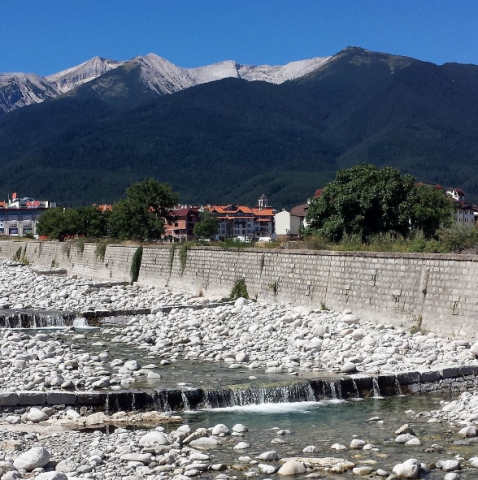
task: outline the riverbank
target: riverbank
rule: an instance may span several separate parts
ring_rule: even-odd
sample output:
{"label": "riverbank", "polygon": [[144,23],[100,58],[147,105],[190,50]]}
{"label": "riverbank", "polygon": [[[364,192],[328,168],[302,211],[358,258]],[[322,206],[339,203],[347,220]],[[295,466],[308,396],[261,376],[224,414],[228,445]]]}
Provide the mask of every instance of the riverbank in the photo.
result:
{"label": "riverbank", "polygon": [[[233,304],[215,304],[215,299],[151,286],[96,282],[80,277],[37,273],[29,266],[6,263],[0,264],[0,285],[3,305],[36,311],[98,311],[147,308],[152,314],[110,318],[95,329],[80,327],[33,330],[3,328],[0,340],[0,402],[1,480],[36,477],[40,480],[109,479],[215,478],[221,480],[256,477],[271,478],[293,473],[298,478],[369,476],[373,478],[420,478],[456,480],[476,478],[478,461],[474,456],[477,414],[476,387],[478,368],[476,346],[469,340],[371,322],[347,309],[339,312],[290,304],[255,302],[240,298]],[[434,396],[397,397],[397,395],[432,390]],[[161,393],[151,405],[144,402],[153,390]],[[8,404],[15,396],[29,401]],[[445,404],[448,395],[461,394]]]}

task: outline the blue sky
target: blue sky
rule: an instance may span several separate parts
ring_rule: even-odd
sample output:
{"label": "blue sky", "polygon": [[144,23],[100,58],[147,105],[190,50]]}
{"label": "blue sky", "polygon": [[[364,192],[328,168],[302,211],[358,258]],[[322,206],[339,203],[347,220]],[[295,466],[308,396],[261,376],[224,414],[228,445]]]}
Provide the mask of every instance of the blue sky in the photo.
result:
{"label": "blue sky", "polygon": [[118,60],[125,60],[140,54],[156,53],[181,66],[192,67],[229,59],[248,64],[280,64],[299,59],[331,55],[350,45],[359,46],[372,50],[400,54],[438,63],[451,62],[478,63],[478,0],[201,0],[0,0],[0,72],[15,71],[32,72],[45,75],[70,67],[97,55]]}

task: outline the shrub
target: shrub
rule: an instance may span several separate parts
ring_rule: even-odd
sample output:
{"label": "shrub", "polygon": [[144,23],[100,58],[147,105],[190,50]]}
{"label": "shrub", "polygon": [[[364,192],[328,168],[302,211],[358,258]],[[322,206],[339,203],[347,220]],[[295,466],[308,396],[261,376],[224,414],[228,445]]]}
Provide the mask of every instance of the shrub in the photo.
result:
{"label": "shrub", "polygon": [[107,242],[105,241],[99,241],[96,245],[96,254],[99,259],[103,262],[105,258],[106,250],[107,246]]}
{"label": "shrub", "polygon": [[229,298],[231,300],[235,300],[242,297],[248,299],[249,297],[244,277],[236,280],[232,288]]}
{"label": "shrub", "polygon": [[136,282],[138,280],[140,271],[143,251],[143,247],[141,246],[139,247],[138,247],[133,256],[130,270],[131,282],[132,283]]}

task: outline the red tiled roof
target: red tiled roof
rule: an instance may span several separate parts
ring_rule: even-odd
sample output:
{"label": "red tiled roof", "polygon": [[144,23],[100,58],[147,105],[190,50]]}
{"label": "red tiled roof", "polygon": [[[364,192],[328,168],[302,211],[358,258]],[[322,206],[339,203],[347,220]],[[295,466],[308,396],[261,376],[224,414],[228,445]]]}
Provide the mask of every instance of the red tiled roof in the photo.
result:
{"label": "red tiled roof", "polygon": [[197,209],[193,208],[189,208],[175,209],[171,211],[171,215],[174,216],[187,216],[190,212],[197,213],[198,211]]}
{"label": "red tiled roof", "polygon": [[309,206],[308,204],[302,204],[292,208],[290,215],[300,217],[305,217],[307,213],[307,210]]}
{"label": "red tiled roof", "polygon": [[318,198],[322,195],[323,189],[317,189],[314,194],[314,198]]}

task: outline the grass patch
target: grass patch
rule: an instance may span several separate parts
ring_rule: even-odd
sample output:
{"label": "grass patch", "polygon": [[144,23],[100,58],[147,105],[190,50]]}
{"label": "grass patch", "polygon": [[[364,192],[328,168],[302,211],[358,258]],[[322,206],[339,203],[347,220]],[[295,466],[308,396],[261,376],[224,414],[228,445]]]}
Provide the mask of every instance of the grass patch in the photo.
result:
{"label": "grass patch", "polygon": [[181,246],[179,250],[179,259],[180,263],[181,275],[182,275],[186,267],[189,246],[191,245],[187,242],[181,244]]}
{"label": "grass patch", "polygon": [[408,253],[463,253],[478,254],[478,228],[453,227],[439,230],[434,238],[426,238],[421,231],[413,232],[409,238],[405,238],[399,235],[387,234],[374,235],[364,242],[359,235],[350,235],[346,236],[339,242],[333,242],[319,235],[309,235],[304,238],[304,246],[309,249],[314,250],[349,251]]}

